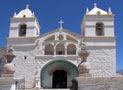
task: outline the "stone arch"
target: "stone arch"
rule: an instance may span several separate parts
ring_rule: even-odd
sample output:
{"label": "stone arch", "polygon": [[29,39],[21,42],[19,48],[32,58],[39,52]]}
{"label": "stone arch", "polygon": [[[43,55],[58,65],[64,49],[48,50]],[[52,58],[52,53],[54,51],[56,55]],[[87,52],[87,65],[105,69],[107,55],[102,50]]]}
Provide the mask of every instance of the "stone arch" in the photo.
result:
{"label": "stone arch", "polygon": [[45,55],[54,55],[54,46],[51,44],[47,44],[49,45],[45,45]]}
{"label": "stone arch", "polygon": [[42,68],[41,73],[41,87],[46,88],[52,88],[52,80],[53,76],[52,76],[54,71],[57,70],[63,70],[67,72],[67,88],[72,86],[72,80],[76,78],[74,77],[77,77],[79,73],[78,70],[78,69],[75,65],[68,61],[62,60],[54,60],[56,61],[52,61],[47,64]]}
{"label": "stone arch", "polygon": [[97,22],[96,25],[96,36],[104,36],[104,23],[100,22]]}
{"label": "stone arch", "polygon": [[20,24],[19,27],[19,36],[26,36],[27,30],[27,25],[25,24]]}
{"label": "stone arch", "polygon": [[55,35],[50,35],[52,36],[48,36],[44,41],[51,41],[55,40]]}
{"label": "stone arch", "polygon": [[78,42],[75,37],[73,37],[69,35],[67,35],[67,40],[70,41],[74,42]]}
{"label": "stone arch", "polygon": [[57,44],[56,47],[56,55],[65,55],[65,48],[64,44]]}
{"label": "stone arch", "polygon": [[75,55],[76,53],[76,45],[72,44],[68,44],[70,45],[67,45],[67,54],[70,55]]}

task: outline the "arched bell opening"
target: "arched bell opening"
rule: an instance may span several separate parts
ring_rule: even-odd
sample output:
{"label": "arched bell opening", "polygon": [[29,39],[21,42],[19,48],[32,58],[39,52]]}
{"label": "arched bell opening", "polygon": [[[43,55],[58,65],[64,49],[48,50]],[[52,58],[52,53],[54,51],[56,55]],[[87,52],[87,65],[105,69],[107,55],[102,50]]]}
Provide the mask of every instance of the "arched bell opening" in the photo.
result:
{"label": "arched bell opening", "polygon": [[27,30],[27,25],[25,24],[20,24],[19,27],[19,36],[26,36]]}
{"label": "arched bell opening", "polygon": [[52,61],[45,65],[42,70],[41,73],[41,87],[44,88],[56,88],[54,89],[61,88],[70,88],[72,85],[72,80],[76,78],[75,77],[79,76],[78,75],[78,71],[77,67],[73,64],[67,61],[63,60],[59,60],[55,61]]}

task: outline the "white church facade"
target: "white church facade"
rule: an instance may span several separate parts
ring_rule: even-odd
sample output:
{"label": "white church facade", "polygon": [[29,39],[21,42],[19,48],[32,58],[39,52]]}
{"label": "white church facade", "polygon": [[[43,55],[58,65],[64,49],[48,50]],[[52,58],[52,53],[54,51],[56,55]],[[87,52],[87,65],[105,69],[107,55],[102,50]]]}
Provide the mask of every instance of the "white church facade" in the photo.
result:
{"label": "white church facade", "polygon": [[37,87],[45,89],[54,88],[68,88],[72,87],[72,80],[73,80],[78,77],[82,77],[80,71],[78,67],[81,61],[79,56],[78,55],[81,49],[81,45],[83,42],[86,47],[86,49],[89,53],[85,67],[88,66],[89,70],[90,77],[112,77],[116,76],[116,44],[114,30],[114,16],[110,8],[109,8],[108,12],[98,8],[95,3],[93,10],[89,10],[87,9],[83,18],[81,26],[81,30],[82,34],[81,35],[76,33],[74,33],[69,30],[64,28],[62,25],[64,23],[61,19],[60,22],[60,27],[57,28],[49,32],[40,35],[41,26],[39,24],[38,20],[35,15],[34,12],[31,11],[28,6],[17,14],[15,13],[13,17],[11,18],[9,35],[8,38],[8,46],[10,46],[13,48],[13,52],[16,57],[14,59],[12,63],[14,63],[16,69],[14,74],[14,78],[19,78],[24,77],[25,79],[25,87],[28,88],[32,88]]}

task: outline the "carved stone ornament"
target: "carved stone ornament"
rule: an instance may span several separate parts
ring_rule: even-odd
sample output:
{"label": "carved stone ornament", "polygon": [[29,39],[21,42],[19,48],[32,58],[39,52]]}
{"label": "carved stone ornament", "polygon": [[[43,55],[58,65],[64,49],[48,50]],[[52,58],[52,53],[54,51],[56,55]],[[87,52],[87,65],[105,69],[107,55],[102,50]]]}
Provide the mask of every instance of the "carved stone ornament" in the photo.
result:
{"label": "carved stone ornament", "polygon": [[13,76],[13,75],[15,71],[15,66],[12,62],[13,58],[14,60],[15,55],[12,53],[13,51],[11,47],[8,47],[6,52],[4,56],[5,56],[6,62],[6,63],[3,68],[3,74],[7,74],[6,75],[8,74],[9,77],[9,74]]}
{"label": "carved stone ornament", "polygon": [[3,73],[6,74],[14,74],[15,70],[15,65],[12,63],[8,63],[4,65]]}
{"label": "carved stone ornament", "polygon": [[87,51],[86,46],[86,45],[82,43],[81,42],[80,47],[81,48],[78,54],[79,57],[81,61],[78,66],[79,73],[82,74],[89,73],[91,67],[89,63],[88,61],[87,63],[87,57],[89,56],[89,52]]}
{"label": "carved stone ornament", "polygon": [[13,51],[11,47],[8,47],[6,51],[5,55],[4,55],[7,61],[7,63],[11,63],[15,56],[13,53]]}

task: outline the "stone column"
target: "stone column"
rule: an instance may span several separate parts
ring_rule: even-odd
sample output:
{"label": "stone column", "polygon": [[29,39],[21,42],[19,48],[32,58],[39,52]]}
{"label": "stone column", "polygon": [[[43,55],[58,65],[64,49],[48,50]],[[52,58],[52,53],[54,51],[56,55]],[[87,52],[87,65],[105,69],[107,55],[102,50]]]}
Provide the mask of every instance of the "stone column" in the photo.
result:
{"label": "stone column", "polygon": [[54,57],[56,57],[56,44],[54,44]]}
{"label": "stone column", "polygon": [[65,57],[67,57],[67,44],[65,44]]}

